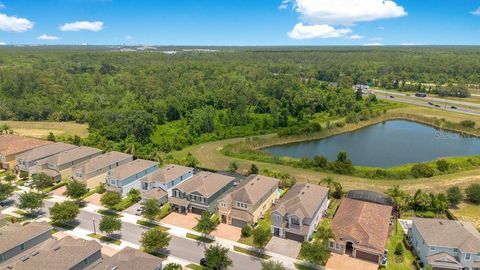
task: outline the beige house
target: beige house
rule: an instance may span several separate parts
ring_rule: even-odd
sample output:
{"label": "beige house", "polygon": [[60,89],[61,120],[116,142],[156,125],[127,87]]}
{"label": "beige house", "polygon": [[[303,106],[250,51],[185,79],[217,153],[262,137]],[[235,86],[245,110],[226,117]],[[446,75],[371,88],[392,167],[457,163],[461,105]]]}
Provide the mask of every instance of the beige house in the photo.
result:
{"label": "beige house", "polygon": [[35,167],[39,161],[55,155],[62,152],[76,148],[78,147],[70,144],[60,143],[52,143],[50,144],[44,145],[33,149],[23,153],[16,156],[16,168],[18,172],[24,171],[29,173],[31,175],[34,171]]}
{"label": "beige house", "polygon": [[279,197],[278,188],[278,179],[260,175],[250,175],[247,179],[243,180],[240,184],[222,198],[218,200],[219,206],[219,213],[221,218],[221,222],[238,227],[244,227],[248,225],[255,224],[266,212]]}
{"label": "beige house", "polygon": [[142,252],[139,250],[130,247],[126,247],[111,257],[104,256],[102,262],[98,264],[93,268],[91,270],[151,270],[162,270],[162,260],[155,256]]}
{"label": "beige house", "polygon": [[0,169],[11,169],[15,168],[15,157],[32,149],[52,143],[53,142],[32,138],[11,134],[4,134],[0,136]]}

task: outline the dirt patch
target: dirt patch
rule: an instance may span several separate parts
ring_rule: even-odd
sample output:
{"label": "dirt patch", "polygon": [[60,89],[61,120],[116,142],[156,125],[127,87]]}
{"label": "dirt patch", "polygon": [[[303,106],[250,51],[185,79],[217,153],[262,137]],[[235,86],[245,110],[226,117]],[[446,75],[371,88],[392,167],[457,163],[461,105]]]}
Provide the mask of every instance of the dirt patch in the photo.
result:
{"label": "dirt patch", "polygon": [[59,122],[37,121],[0,121],[0,125],[5,124],[11,127],[15,133],[26,136],[40,138],[46,138],[50,132],[56,135],[61,135],[65,134],[72,135],[77,135],[83,138],[88,136],[88,125],[84,124],[80,124],[71,122]]}

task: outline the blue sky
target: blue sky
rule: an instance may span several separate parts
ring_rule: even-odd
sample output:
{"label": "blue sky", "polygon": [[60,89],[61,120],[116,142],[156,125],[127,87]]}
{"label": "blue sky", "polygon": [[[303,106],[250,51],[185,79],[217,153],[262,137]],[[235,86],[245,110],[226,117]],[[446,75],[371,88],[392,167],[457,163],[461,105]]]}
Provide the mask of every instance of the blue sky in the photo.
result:
{"label": "blue sky", "polygon": [[145,44],[168,45],[359,45],[372,44],[395,45],[408,44],[431,45],[480,45],[480,0],[222,0],[41,0],[0,0],[0,44]]}

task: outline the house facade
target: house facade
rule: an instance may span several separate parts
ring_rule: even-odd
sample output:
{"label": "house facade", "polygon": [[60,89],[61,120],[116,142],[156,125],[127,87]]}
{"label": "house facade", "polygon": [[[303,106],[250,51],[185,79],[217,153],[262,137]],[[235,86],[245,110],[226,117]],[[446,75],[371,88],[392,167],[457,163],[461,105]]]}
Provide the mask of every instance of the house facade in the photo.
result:
{"label": "house facade", "polygon": [[31,150],[35,148],[49,144],[53,142],[31,138],[26,137],[12,134],[2,134],[0,137],[0,169],[5,169],[7,170],[15,168],[16,164],[15,159],[16,156]]}
{"label": "house facade", "polygon": [[133,156],[131,155],[115,151],[113,151],[94,157],[82,164],[73,166],[72,170],[73,174],[72,176],[74,180],[86,183],[88,179],[95,178],[93,177],[103,176],[103,181],[105,178],[105,174],[110,170],[114,168],[118,167],[131,161],[133,161]]}
{"label": "house facade", "polygon": [[150,161],[142,159],[136,159],[136,160],[129,162],[118,167],[112,169],[107,172],[106,179],[106,186],[107,190],[112,191],[119,192],[122,196],[126,196],[131,189],[141,189],[141,179],[158,170],[159,166],[157,162]]}
{"label": "house facade", "polygon": [[43,146],[37,147],[31,150],[16,156],[16,168],[17,172],[23,171],[28,172],[30,176],[34,171],[33,171],[38,161],[42,160],[49,157],[53,156],[61,152],[77,148],[77,146],[69,144],[61,143],[54,143],[48,144]]}
{"label": "house facade", "polygon": [[200,172],[187,180],[172,188],[172,195],[167,199],[171,205],[173,210],[182,213],[186,213],[190,212],[200,214],[204,211],[208,211],[213,212],[217,210],[217,200],[229,190],[233,187],[235,178],[233,177],[211,172]]}
{"label": "house facade", "polygon": [[260,175],[251,175],[219,200],[218,209],[221,222],[238,227],[243,227],[257,223],[258,221],[279,197],[278,188],[278,179]]}
{"label": "house facade", "polygon": [[424,265],[431,265],[433,269],[441,270],[446,269],[452,269],[461,270],[465,269],[472,270],[480,270],[480,234],[473,225],[467,222],[452,220],[414,218],[411,227],[408,232],[408,240],[413,249]]}
{"label": "house facade", "polygon": [[329,203],[329,192],[328,188],[308,183],[300,183],[294,185],[277,203],[271,212],[271,235],[301,242],[310,240],[313,233],[316,229],[321,220],[326,214]]}

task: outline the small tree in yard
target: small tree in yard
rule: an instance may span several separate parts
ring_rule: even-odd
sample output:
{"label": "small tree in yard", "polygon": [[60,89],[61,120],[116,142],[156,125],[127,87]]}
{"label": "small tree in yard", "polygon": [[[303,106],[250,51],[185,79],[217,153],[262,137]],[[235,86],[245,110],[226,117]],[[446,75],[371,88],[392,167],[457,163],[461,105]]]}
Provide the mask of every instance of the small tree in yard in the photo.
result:
{"label": "small tree in yard", "polygon": [[241,232],[241,236],[244,237],[250,237],[252,232],[252,228],[251,227],[247,225],[248,226],[242,227]]}
{"label": "small tree in yard", "polygon": [[56,142],[56,137],[51,131],[47,137],[48,142],[49,141]]}
{"label": "small tree in yard", "polygon": [[148,199],[142,203],[143,208],[141,214],[146,218],[151,221],[155,219],[160,213],[161,211],[161,207],[158,201],[159,200],[152,199]]}
{"label": "small tree in yard", "polygon": [[207,266],[210,269],[226,269],[231,266],[233,265],[233,264],[232,260],[228,257],[228,253],[229,249],[225,248],[218,244],[214,245],[212,245],[208,247],[205,251],[205,258]]}
{"label": "small tree in yard", "polygon": [[0,183],[0,201],[6,200],[8,198],[12,195],[15,190],[15,187],[9,183]]}
{"label": "small tree in yard", "polygon": [[453,186],[449,188],[448,188],[446,192],[447,193],[447,197],[450,204],[455,205],[462,201],[464,198],[462,191],[458,186]]}
{"label": "small tree in yard", "polygon": [[262,270],[284,270],[286,269],[282,263],[281,262],[273,261],[269,260],[271,261],[262,261]]}
{"label": "small tree in yard", "polygon": [[21,171],[19,175],[19,176],[22,180],[26,180],[29,176],[28,172],[24,171]]}
{"label": "small tree in yard", "polygon": [[73,180],[68,183],[66,188],[65,195],[66,195],[74,199],[79,199],[88,192],[88,190],[86,184],[83,183],[78,181]]}
{"label": "small tree in yard", "polygon": [[207,235],[216,228],[217,224],[216,221],[211,218],[213,214],[207,211],[203,211],[205,212],[202,212],[201,216],[198,220],[198,223],[195,229],[205,235]]}
{"label": "small tree in yard", "polygon": [[54,223],[59,223],[64,224],[72,221],[76,218],[79,213],[79,209],[78,205],[74,202],[70,201],[65,201],[61,203],[55,203],[53,207],[49,209],[51,218]]}
{"label": "small tree in yard", "polygon": [[21,194],[20,194],[18,206],[21,209],[28,209],[32,213],[34,210],[42,208],[44,204],[43,202],[44,198],[44,195],[40,193],[32,192],[25,192]]}
{"label": "small tree in yard", "polygon": [[113,209],[120,201],[121,203],[121,197],[119,193],[110,191],[104,193],[101,198],[101,204],[106,207],[110,209]]}
{"label": "small tree in yard", "polygon": [[465,193],[468,200],[471,202],[476,204],[480,203],[480,184],[475,184],[477,183],[469,185],[465,190]]}
{"label": "small tree in yard", "polygon": [[144,251],[151,254],[155,254],[164,249],[168,246],[171,238],[167,232],[163,229],[159,227],[155,227],[143,233],[141,241],[142,247]]}
{"label": "small tree in yard", "polygon": [[250,170],[250,174],[258,174],[259,172],[259,168],[256,166],[258,165],[252,164]]}
{"label": "small tree in yard", "polygon": [[53,185],[54,184],[54,180],[46,174],[44,173],[38,173],[32,175],[32,185],[39,191],[40,191]]}
{"label": "small tree in yard", "polygon": [[397,244],[395,248],[395,255],[399,256],[403,255],[404,250],[403,246],[401,242],[397,243]]}
{"label": "small tree in yard", "polygon": [[322,241],[318,241],[310,242],[303,242],[301,246],[300,255],[303,258],[308,262],[319,265],[325,265],[328,260],[330,257],[330,252],[326,246]]}
{"label": "small tree in yard", "polygon": [[16,180],[16,176],[14,174],[8,173],[4,178],[5,181],[11,182],[15,180]]}
{"label": "small tree in yard", "polygon": [[252,232],[253,239],[253,243],[259,248],[263,248],[270,238],[270,230],[265,229],[260,227],[256,227]]}
{"label": "small tree in yard", "polygon": [[163,270],[181,270],[183,269],[181,265],[176,263],[169,263],[164,266],[166,267],[163,267]]}
{"label": "small tree in yard", "polygon": [[127,196],[130,197],[131,200],[136,203],[140,201],[141,199],[141,194],[139,190],[137,189],[132,189],[128,192]]}
{"label": "small tree in yard", "polygon": [[121,230],[122,224],[120,219],[116,217],[112,216],[103,216],[101,221],[100,222],[99,227],[100,231],[105,232],[108,234],[110,234],[114,232],[114,231],[118,231]]}
{"label": "small tree in yard", "polygon": [[233,161],[229,163],[229,167],[228,168],[230,172],[236,172],[234,171],[238,170],[239,166],[238,165],[235,161]]}

